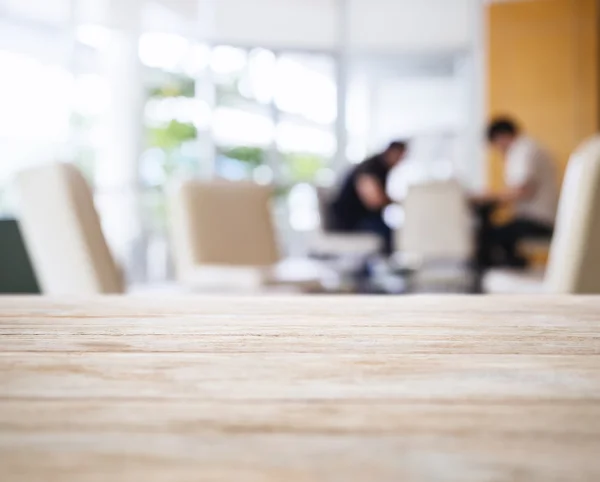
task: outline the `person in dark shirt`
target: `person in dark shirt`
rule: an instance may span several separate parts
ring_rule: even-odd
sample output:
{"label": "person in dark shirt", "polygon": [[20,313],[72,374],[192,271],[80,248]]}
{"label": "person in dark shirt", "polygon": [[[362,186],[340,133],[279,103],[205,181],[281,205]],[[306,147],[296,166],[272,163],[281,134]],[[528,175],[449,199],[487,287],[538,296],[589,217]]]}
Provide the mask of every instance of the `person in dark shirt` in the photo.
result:
{"label": "person in dark shirt", "polygon": [[366,160],[352,170],[343,183],[341,189],[331,205],[331,214],[334,230],[340,232],[371,232],[383,237],[385,254],[391,254],[393,249],[393,235],[391,230],[383,220],[383,209],[391,203],[386,191],[387,180],[391,170],[403,160],[406,154],[407,146],[405,142],[397,141],[391,143],[385,151]]}

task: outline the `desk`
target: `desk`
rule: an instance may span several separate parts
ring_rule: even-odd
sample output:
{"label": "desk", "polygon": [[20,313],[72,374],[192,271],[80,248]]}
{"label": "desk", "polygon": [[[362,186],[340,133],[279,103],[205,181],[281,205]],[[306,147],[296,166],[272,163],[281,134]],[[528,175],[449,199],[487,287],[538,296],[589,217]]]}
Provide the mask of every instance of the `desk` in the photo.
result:
{"label": "desk", "polygon": [[0,299],[0,479],[9,482],[42,482],[332,481],[600,481],[600,298],[357,298],[353,297],[223,298],[157,299],[111,298],[80,302],[24,298]]}

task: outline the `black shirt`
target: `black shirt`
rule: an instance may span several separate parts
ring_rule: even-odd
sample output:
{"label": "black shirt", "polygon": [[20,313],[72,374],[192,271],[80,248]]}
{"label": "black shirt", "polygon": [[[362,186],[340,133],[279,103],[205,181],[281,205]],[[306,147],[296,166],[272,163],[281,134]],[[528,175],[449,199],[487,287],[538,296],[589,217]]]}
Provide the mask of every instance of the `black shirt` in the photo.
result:
{"label": "black shirt", "polygon": [[366,160],[351,171],[344,181],[336,199],[333,202],[331,207],[332,215],[336,229],[347,230],[354,229],[363,219],[375,216],[381,216],[381,210],[374,211],[366,206],[361,199],[357,190],[357,180],[362,175],[370,175],[379,181],[384,190],[386,187],[388,177],[390,170],[386,164],[382,154],[380,154]]}

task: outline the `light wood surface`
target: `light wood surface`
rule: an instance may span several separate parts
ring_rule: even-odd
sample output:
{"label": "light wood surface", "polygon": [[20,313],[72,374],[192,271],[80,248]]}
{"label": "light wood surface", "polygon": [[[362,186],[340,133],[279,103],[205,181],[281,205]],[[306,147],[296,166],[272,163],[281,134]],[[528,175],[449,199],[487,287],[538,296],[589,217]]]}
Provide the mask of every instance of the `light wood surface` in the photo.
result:
{"label": "light wood surface", "polygon": [[357,298],[351,297],[243,298],[177,299],[110,298],[79,302],[28,298],[0,298],[0,480],[9,482],[168,481],[595,481],[600,480],[600,298]]}

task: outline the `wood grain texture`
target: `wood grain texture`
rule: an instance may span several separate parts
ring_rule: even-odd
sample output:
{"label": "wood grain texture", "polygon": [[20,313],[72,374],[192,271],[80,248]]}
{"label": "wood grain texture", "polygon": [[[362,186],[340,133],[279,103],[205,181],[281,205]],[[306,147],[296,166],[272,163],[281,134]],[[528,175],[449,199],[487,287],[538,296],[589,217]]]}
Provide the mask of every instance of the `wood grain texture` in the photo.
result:
{"label": "wood grain texture", "polygon": [[597,481],[600,475],[600,298],[464,298],[445,297],[387,298],[322,297],[142,299],[119,297],[78,301],[31,298],[0,298],[0,480],[12,481],[258,481]]}

